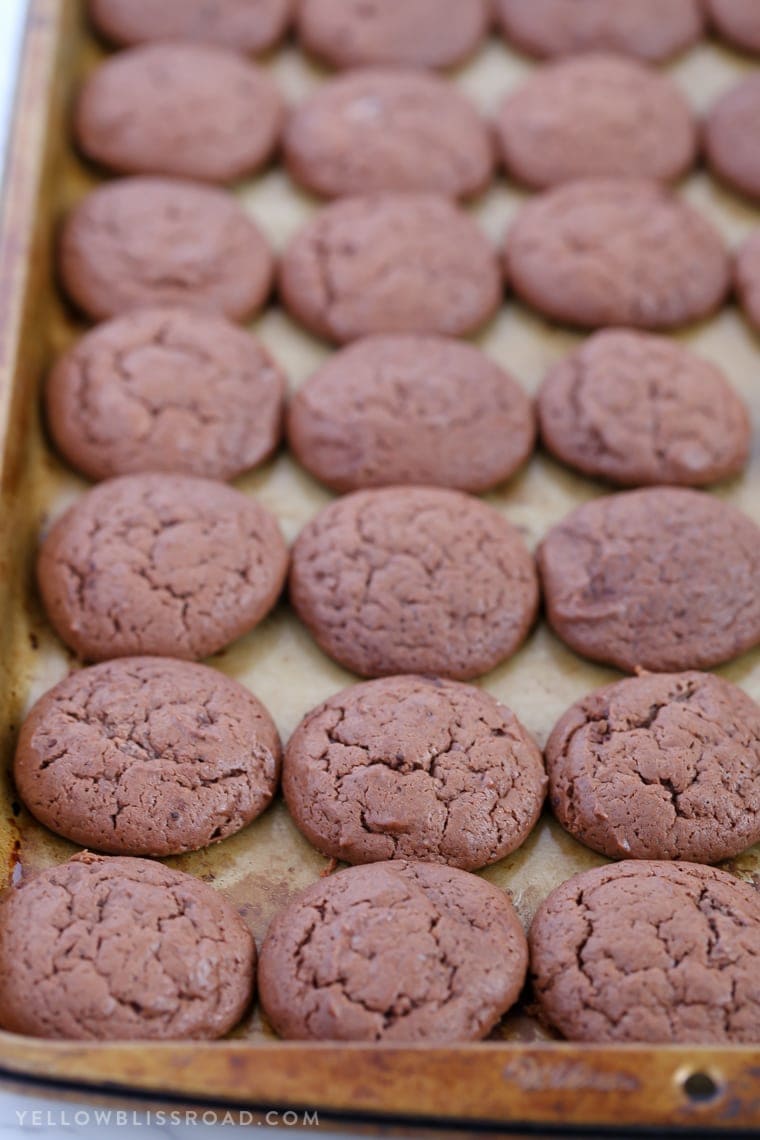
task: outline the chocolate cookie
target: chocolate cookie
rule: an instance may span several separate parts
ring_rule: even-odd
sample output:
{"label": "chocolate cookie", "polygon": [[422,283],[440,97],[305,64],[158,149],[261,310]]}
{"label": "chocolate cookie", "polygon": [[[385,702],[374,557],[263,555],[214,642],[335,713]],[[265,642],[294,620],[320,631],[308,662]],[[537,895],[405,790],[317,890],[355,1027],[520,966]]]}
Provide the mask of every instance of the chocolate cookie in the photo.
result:
{"label": "chocolate cookie", "polygon": [[276,43],[284,34],[292,13],[292,0],[206,0],[89,0],[90,17],[98,32],[108,40],[120,46],[126,46],[154,40],[169,40],[207,42],[249,53],[265,51]]}
{"label": "chocolate cookie", "polygon": [[7,1031],[40,1037],[88,1040],[208,1039],[221,1037],[238,1022],[252,997],[257,950],[249,931],[233,907],[206,883],[150,860],[101,857],[84,852],[62,864],[36,874],[6,891],[0,902],[0,1024]]}
{"label": "chocolate cookie", "polygon": [[760,134],[757,127],[760,122],[760,75],[753,74],[732,88],[717,101],[708,115],[705,126],[705,151],[712,173],[740,192],[760,201]]}
{"label": "chocolate cookie", "polygon": [[389,194],[344,199],[326,206],[298,232],[286,250],[281,263],[280,289],[284,305],[313,333],[340,343],[377,332],[409,332],[466,335],[481,326],[498,309],[502,292],[497,257],[476,222],[441,195]]}
{"label": "chocolate cookie", "polygon": [[328,81],[294,110],[287,124],[283,140],[286,163],[294,179],[314,192],[329,197],[390,191],[427,191],[465,198],[484,190],[490,179],[495,159],[489,131],[470,101],[452,84],[430,74],[399,69],[367,69],[350,72]]}
{"label": "chocolate cookie", "polygon": [[444,863],[471,871],[497,861],[521,846],[537,821],[545,797],[546,779],[540,750],[511,711],[488,694],[472,686],[407,674],[368,682],[336,694],[306,716],[287,744],[282,786],[291,815],[307,839],[322,853],[355,864],[402,857]]}
{"label": "chocolate cookie", "polygon": [[720,36],[739,49],[752,53],[760,53],[760,8],[755,0],[705,0],[708,17]]}
{"label": "chocolate cookie", "polygon": [[648,178],[670,182],[682,176],[694,163],[697,147],[697,131],[689,104],[671,79],[635,61],[612,55],[589,55],[539,67],[517,90],[506,98],[495,123],[503,162],[511,176],[529,187],[543,188],[574,179],[600,176]]}
{"label": "chocolate cookie", "polygon": [[474,492],[486,490],[510,477],[531,455],[535,437],[535,417],[530,399],[510,375],[473,346],[450,338],[405,335],[367,337],[332,355],[295,394],[288,411],[288,439],[295,456],[315,477],[340,492],[366,487],[399,484],[437,484]]}
{"label": "chocolate cookie", "polygon": [[91,191],[67,217],[60,241],[59,262],[62,281],[71,299],[88,315],[97,321],[145,305],[177,305],[207,310],[242,320],[252,315],[267,299],[273,278],[273,256],[263,236],[232,195],[219,189],[163,178],[134,177],[106,183]]}
{"label": "chocolate cookie", "polygon": [[279,596],[287,570],[288,554],[276,520],[254,499],[223,484],[187,476],[153,474],[127,476],[103,482],[82,496],[53,526],[40,548],[37,571],[40,590],[50,620],[60,637],[84,659],[97,661],[121,656],[152,655],[193,659],[209,656],[254,627],[267,614]]}
{"label": "chocolate cookie", "polygon": [[755,522],[727,502],[693,490],[660,487],[601,497],[579,506],[549,532],[537,552],[548,619],[558,636],[579,654],[633,673],[638,667],[658,671],[711,667],[734,657],[760,643],[760,529]]}
{"label": "chocolate cookie", "polygon": [[735,261],[735,283],[736,291],[746,317],[756,330],[760,331],[760,230],[755,230],[740,248]]}
{"label": "chocolate cookie", "polygon": [[162,174],[214,182],[231,182],[257,169],[272,155],[283,124],[283,105],[275,83],[267,73],[234,52],[219,47],[186,43],[160,43],[143,45],[112,55],[94,71],[83,87],[75,110],[75,136],[80,149],[87,157],[108,168],[124,174]]}
{"label": "chocolate cookie", "polygon": [[689,672],[676,674],[648,674],[627,679],[598,690],[575,704],[558,722],[546,745],[552,809],[560,822],[578,841],[611,858],[676,859],[710,863],[737,855],[760,840],[760,708],[743,690],[712,674]]}
{"label": "chocolate cookie", "polygon": [[272,921],[262,947],[258,980],[261,1001],[269,1021],[282,1037],[300,1039],[407,1042],[472,1040],[484,1037],[518,997],[526,972],[527,952],[523,930],[508,896],[487,881],[457,869],[401,860],[344,870],[310,886]]}
{"label": "chocolate cookie", "polygon": [[90,331],[56,363],[47,380],[45,395],[48,426],[57,448],[73,466],[95,480],[122,474],[160,470],[228,480],[266,460],[278,445],[282,431],[285,377],[260,341],[222,318],[185,309],[151,308],[131,311]]}
{"label": "chocolate cookie", "polygon": [[517,651],[533,623],[539,602],[535,566],[517,530],[495,509],[462,493],[438,488],[396,487],[354,493],[328,505],[302,529],[293,549],[290,594],[295,609],[324,652],[349,670],[367,677],[401,673],[429,673],[465,680],[486,672]]}
{"label": "chocolate cookie", "polygon": [[508,41],[529,55],[541,57],[563,56],[595,51],[607,51],[655,62],[666,60],[690,47],[700,38],[703,28],[703,13],[699,0],[596,0],[495,0],[497,18]]}
{"label": "chocolate cookie", "polygon": [[626,861],[577,874],[553,891],[539,909],[530,931],[531,971],[535,995],[545,1019],[569,1039],[596,1043],[631,1042],[709,1044],[753,1043],[760,1041],[760,998],[757,985],[757,969],[760,956],[760,894],[751,886],[722,871],[692,864]]}
{"label": "chocolate cookie", "polygon": [[372,0],[301,0],[297,10],[297,28],[304,47],[322,61],[334,67],[345,68],[369,64],[397,64],[418,67],[446,68],[459,63],[472,54],[487,32],[490,16],[488,0]]}
{"label": "chocolate cookie", "polygon": [[198,849],[235,833],[263,812],[274,795],[279,772],[281,748],[277,730],[268,712],[250,692],[231,678],[204,666],[163,658],[135,657],[108,662],[73,673],[37,701],[21,728],[14,763],[14,780],[25,805],[42,824],[78,844],[114,854],[164,856]]}
{"label": "chocolate cookie", "polygon": [[506,248],[507,273],[514,290],[525,302],[553,320],[584,327],[623,325],[652,329],[671,329],[710,315],[722,303],[729,285],[729,262],[721,238],[710,222],[680,197],[653,183],[638,180],[590,179],[565,184],[535,196],[522,208],[508,234]]}
{"label": "chocolate cookie", "polygon": [[630,330],[605,330],[593,335],[549,372],[538,394],[538,409],[543,443],[555,457],[588,475],[624,485],[665,484],[704,485],[739,474],[747,462],[752,434],[747,408],[717,367],[673,340]]}

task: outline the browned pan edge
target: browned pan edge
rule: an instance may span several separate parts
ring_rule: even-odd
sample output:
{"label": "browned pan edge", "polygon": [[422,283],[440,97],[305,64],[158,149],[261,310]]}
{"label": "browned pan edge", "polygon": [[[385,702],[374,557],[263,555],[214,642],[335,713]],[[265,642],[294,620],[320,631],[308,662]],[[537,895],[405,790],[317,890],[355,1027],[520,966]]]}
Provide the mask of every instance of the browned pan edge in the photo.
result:
{"label": "browned pan edge", "polygon": [[[325,1113],[391,1116],[447,1121],[582,1126],[672,1126],[689,1129],[708,1127],[742,1129],[760,1125],[760,1051],[751,1048],[603,1047],[564,1044],[515,1046],[488,1043],[448,1048],[278,1043],[258,1046],[246,1042],[82,1045],[78,1043],[52,1043],[0,1033],[0,1064],[6,1071],[93,1087],[258,1106],[293,1106]],[[715,1092],[704,1101],[688,1095],[696,1072],[710,1079]],[[701,1079],[695,1082],[698,1096],[706,1082]]]}

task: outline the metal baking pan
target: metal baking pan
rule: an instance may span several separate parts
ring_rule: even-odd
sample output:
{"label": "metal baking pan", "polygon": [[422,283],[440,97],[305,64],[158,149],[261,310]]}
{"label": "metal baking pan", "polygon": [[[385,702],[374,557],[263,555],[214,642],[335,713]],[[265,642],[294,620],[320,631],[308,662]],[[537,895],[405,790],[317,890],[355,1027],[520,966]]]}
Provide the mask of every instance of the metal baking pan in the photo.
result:
{"label": "metal baking pan", "polygon": [[[118,1044],[51,1042],[0,1033],[0,1070],[8,1075],[138,1094],[234,1104],[303,1107],[323,1113],[454,1125],[550,1128],[631,1127],[744,1129],[760,1125],[760,1049],[745,1048],[579,1046],[553,1040],[523,1003],[511,1012],[487,1042],[454,1047],[408,1047],[278,1042],[255,1011],[229,1039],[214,1043]],[[39,531],[86,487],[52,455],[40,421],[38,389],[50,361],[84,329],[56,291],[52,252],[59,219],[98,177],[79,160],[70,147],[67,122],[76,82],[103,52],[87,31],[79,0],[31,0],[0,226],[0,560],[0,630],[1,708],[0,851],[9,880],[68,857],[75,849],[38,826],[17,802],[9,774],[16,732],[28,705],[76,664],[48,627],[35,594],[32,567]],[[273,913],[328,865],[299,835],[279,801],[252,826],[211,849],[167,861],[212,883],[241,909],[259,943]],[[307,710],[352,679],[322,655],[283,603],[263,625],[211,661],[249,686],[270,708],[285,739]],[[542,744],[558,715],[579,696],[615,676],[570,654],[541,623],[515,658],[482,679],[482,685],[511,706]],[[510,892],[526,925],[546,892],[569,875],[604,861],[576,843],[545,815],[522,849],[483,873]],[[602,492],[600,485],[572,475],[539,453],[519,477],[487,498],[518,526],[531,544],[576,504]],[[548,366],[577,342],[577,336],[546,324],[509,299],[478,341],[533,391]],[[688,344],[719,363],[752,406],[755,425],[760,423],[760,355],[757,343],[733,306],[683,335]],[[281,452],[269,465],[237,482],[277,514],[289,539],[330,496]],[[278,247],[317,206],[275,166],[237,191]],[[455,78],[488,111],[531,66],[494,39]],[[329,352],[273,306],[253,325],[297,385]],[[700,109],[735,78],[748,63],[708,41],[671,68]],[[734,243],[760,218],[698,171],[683,188]],[[291,100],[300,97],[323,77],[288,44],[266,60]],[[496,243],[523,195],[500,180],[473,208]],[[756,441],[752,464],[743,478],[715,490],[760,521],[760,458]],[[723,673],[760,699],[760,652],[724,667]],[[731,871],[760,881],[760,850],[732,861]]]}

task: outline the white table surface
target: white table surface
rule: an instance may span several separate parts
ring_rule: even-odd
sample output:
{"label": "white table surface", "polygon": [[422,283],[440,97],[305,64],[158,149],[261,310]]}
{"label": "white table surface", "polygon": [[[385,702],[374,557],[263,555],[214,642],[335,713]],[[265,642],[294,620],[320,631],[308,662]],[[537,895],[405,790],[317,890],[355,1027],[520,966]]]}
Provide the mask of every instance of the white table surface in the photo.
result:
{"label": "white table surface", "polygon": [[[0,1139],[9,1140],[32,1136],[59,1137],[63,1140],[75,1140],[79,1137],[126,1137],[134,1135],[143,1140],[160,1140],[193,1137],[205,1140],[219,1140],[239,1132],[239,1127],[225,1118],[223,1111],[199,1107],[187,1114],[174,1106],[166,1106],[164,1117],[138,1110],[131,1105],[120,1109],[115,1101],[110,1107],[85,1102],[60,1101],[44,1096],[24,1095],[4,1088],[0,1077]],[[3,168],[12,109],[17,64],[22,40],[26,0],[0,0],[0,173]],[[251,1122],[249,1130],[272,1133],[274,1129],[291,1140],[319,1137],[328,1140],[331,1134],[320,1128],[303,1128],[274,1113],[267,1128],[266,1120],[260,1123]]]}

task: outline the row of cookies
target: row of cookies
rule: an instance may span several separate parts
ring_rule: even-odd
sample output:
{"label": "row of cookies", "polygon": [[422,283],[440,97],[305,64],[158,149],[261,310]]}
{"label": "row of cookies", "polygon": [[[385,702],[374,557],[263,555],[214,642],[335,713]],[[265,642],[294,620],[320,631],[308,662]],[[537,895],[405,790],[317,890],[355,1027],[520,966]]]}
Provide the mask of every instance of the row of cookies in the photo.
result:
{"label": "row of cookies", "polygon": [[[696,209],[665,188],[637,180],[597,179],[571,182],[536,195],[523,206],[508,231],[501,260],[474,219],[441,195],[388,194],[341,199],[323,208],[295,234],[279,261],[278,292],[284,306],[308,331],[337,344],[379,332],[412,332],[464,336],[482,327],[501,305],[505,279],[519,298],[545,316],[565,324],[589,328],[619,325],[655,330],[675,329],[712,314],[724,302],[731,286],[731,261],[717,231]],[[271,293],[275,258],[263,234],[229,193],[199,184],[147,176],[121,179],[95,188],[71,212],[60,235],[60,278],[70,298],[89,316],[97,321],[143,306],[188,306],[242,321],[259,311]],[[757,318],[758,239],[755,234],[737,255],[736,287],[751,321]]]}
{"label": "row of cookies", "polygon": [[85,661],[146,654],[198,660],[217,652],[258,625],[276,603],[288,576],[290,602],[322,651],[350,671],[364,677],[426,672],[462,680],[480,676],[515,654],[534,624],[542,591],[549,623],[560,638],[580,655],[631,672],[640,667],[656,671],[707,668],[732,659],[760,644],[760,596],[756,586],[760,555],[760,527],[740,510],[706,493],[685,488],[656,487],[605,495],[583,504],[548,531],[533,559],[517,529],[497,510],[482,500],[444,487],[398,486],[357,491],[332,501],[303,527],[289,555],[276,519],[254,499],[222,483],[190,476],[143,474],[105,480],[86,493],[57,520],[41,544],[37,567],[39,588],[50,621],[62,640]]}
{"label": "row of cookies", "polygon": [[[518,997],[528,960],[521,926],[504,892],[451,866],[476,866],[507,853],[536,821],[545,783],[540,753],[509,710],[478,689],[414,676],[349,688],[308,714],[289,742],[285,763],[285,794],[299,826],[326,854],[372,865],[312,885],[276,916],[263,943],[259,979],[263,1007],[274,1028],[285,1037],[367,1040],[463,1040],[484,1036]],[[757,892],[723,872],[646,860],[722,858],[758,838],[760,804],[757,774],[760,710],[738,688],[707,674],[639,677],[609,686],[574,706],[558,723],[546,749],[553,808],[574,834],[611,856],[637,856],[566,881],[543,902],[530,930],[533,990],[544,1018],[565,1036],[577,1040],[738,1042],[756,1040],[757,1012],[751,981],[760,944]],[[227,835],[270,798],[279,760],[278,736],[266,712],[245,689],[201,666],[154,660],[124,660],[74,674],[39,702],[22,730],[16,762],[17,784],[40,819],[71,837],[104,849],[165,854]],[[249,932],[233,909],[200,881],[142,860],[84,855],[22,883],[0,902],[0,1015],[4,1027],[49,1037],[217,1037],[232,1027],[251,1002],[256,952]],[[699,1002],[684,997],[698,980]]]}
{"label": "row of cookies", "polygon": [[[282,143],[284,163],[296,182],[327,198],[385,192],[432,192],[465,199],[485,190],[494,170],[493,134],[502,163],[511,177],[530,188],[542,189],[574,178],[627,177],[673,181],[693,167],[698,151],[698,127],[688,103],[671,79],[644,65],[612,55],[584,56],[539,68],[500,106],[492,129],[455,85],[424,72],[387,69],[357,70],[328,81],[286,115],[275,81],[256,65],[224,49],[183,43],[149,45],[118,53],[99,66],[85,84],[78,100],[73,131],[83,155],[116,173],[162,175],[225,183],[257,171]],[[760,104],[760,80],[750,77],[722,96],[706,118],[705,153],[713,172],[746,194],[760,198],[760,156],[754,128]]]}
{"label": "row of cookies", "polygon": [[186,309],[137,309],[96,326],[57,361],[45,386],[46,421],[53,443],[71,466],[93,480],[157,470],[229,480],[267,461],[279,447],[284,430],[291,453],[313,477],[338,493],[383,485],[432,484],[481,494],[511,478],[533,454],[537,425],[546,450],[570,468],[624,487],[662,483],[703,486],[737,475],[747,463],[751,433],[747,409],[719,368],[665,337],[623,329],[601,330],[550,369],[537,395],[537,418],[530,398],[510,373],[473,345],[442,336],[380,334],[360,339],[333,354],[301,385],[285,409],[286,376],[259,339],[224,319]]}
{"label": "row of cookies", "polygon": [[[484,1038],[519,997],[529,964],[534,997],[546,1022],[571,1041],[735,1044],[756,1042],[760,1015],[755,981],[760,947],[760,899],[751,886],[722,871],[698,865],[629,860],[576,875],[554,890],[542,903],[527,937],[507,895],[483,879],[446,866],[400,860],[350,868],[311,885],[278,914],[269,927],[258,961],[258,994],[270,1024],[284,1038],[378,1042],[448,1042]],[[252,1001],[258,955],[252,936],[236,911],[204,882],[151,861],[82,854],[24,883],[0,900],[0,1021],[13,1032],[74,1039],[194,1039],[219,1037],[235,1025]]]}
{"label": "row of cookies", "polygon": [[358,684],[339,692],[305,715],[282,752],[278,733],[268,711],[244,686],[206,666],[158,657],[130,657],[73,672],[36,702],[21,727],[14,764],[14,782],[27,809],[50,830],[84,847],[110,854],[162,857],[197,850],[242,830],[268,807],[281,781],[285,800],[296,827],[322,855],[354,864],[397,858],[440,862],[472,872],[499,861],[523,845],[539,818],[548,786],[550,805],[558,821],[577,841],[609,858],[674,859],[711,863],[736,856],[760,840],[760,709],[739,687],[708,673],[646,674],[616,682],[581,699],[558,720],[543,754],[511,710],[478,687],[427,676],[399,675]]}
{"label": "row of cookies", "polygon": [[277,0],[260,0],[254,5],[236,0],[217,0],[213,6],[202,0],[166,0],[160,6],[148,0],[89,0],[90,15],[96,29],[108,41],[122,47],[157,40],[172,39],[213,43],[247,53],[262,53],[276,44],[294,21],[301,45],[325,64],[341,68],[380,63],[445,68],[461,62],[479,46],[494,20],[509,44],[531,56],[545,58],[599,50],[626,54],[653,62],[662,62],[693,46],[705,32],[706,21],[717,34],[742,51],[760,53],[760,20],[754,0],[670,0],[666,6],[655,0],[586,0],[582,5],[570,0],[386,0],[369,4],[364,0]]}

